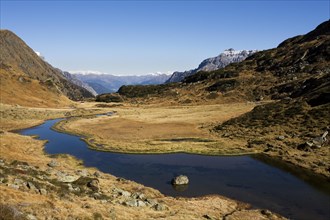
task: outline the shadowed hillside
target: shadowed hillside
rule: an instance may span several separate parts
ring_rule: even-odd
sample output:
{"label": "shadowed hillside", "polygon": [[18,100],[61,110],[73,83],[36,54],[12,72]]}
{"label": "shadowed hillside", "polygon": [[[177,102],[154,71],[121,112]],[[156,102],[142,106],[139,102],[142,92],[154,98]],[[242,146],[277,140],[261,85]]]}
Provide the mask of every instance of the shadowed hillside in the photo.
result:
{"label": "shadowed hillside", "polygon": [[1,30],[0,33],[1,57],[0,61],[1,81],[1,102],[9,104],[17,104],[29,106],[37,105],[38,106],[50,106],[68,102],[67,97],[73,100],[80,100],[86,97],[93,97],[93,95],[85,89],[75,85],[67,80],[60,72],[42,59],[27,45],[18,37],[13,33],[7,30]]}

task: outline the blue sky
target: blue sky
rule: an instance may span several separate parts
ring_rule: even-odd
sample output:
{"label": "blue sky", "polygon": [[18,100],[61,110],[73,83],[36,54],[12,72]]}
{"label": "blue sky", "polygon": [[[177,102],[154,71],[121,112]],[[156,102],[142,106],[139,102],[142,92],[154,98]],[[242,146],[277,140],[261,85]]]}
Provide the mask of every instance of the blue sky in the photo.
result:
{"label": "blue sky", "polygon": [[329,0],[296,1],[292,0],[276,1],[265,0],[253,1],[119,1],[13,1],[1,0],[1,29],[9,29],[18,35],[33,49],[42,53],[50,64],[63,70],[93,70],[120,75],[144,74],[149,73],[187,70],[196,67],[203,59],[217,55],[227,48],[242,49],[267,49],[275,47],[282,41],[290,37],[309,32],[322,22],[329,19]]}

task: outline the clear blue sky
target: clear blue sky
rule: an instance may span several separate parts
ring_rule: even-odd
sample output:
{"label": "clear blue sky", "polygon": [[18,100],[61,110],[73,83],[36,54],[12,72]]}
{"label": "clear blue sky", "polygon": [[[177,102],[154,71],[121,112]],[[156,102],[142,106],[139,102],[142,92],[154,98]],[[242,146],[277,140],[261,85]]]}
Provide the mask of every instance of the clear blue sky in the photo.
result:
{"label": "clear blue sky", "polygon": [[114,74],[144,74],[154,72],[181,71],[195,68],[203,59],[217,55],[225,49],[229,48],[240,49],[266,49],[276,47],[279,43],[287,38],[308,32],[324,21],[329,19],[329,0],[296,1],[292,0],[274,1],[265,0],[253,1],[119,1],[13,1],[1,0],[1,29],[9,29],[23,39],[33,49],[42,53],[50,64],[63,70],[94,70]]}

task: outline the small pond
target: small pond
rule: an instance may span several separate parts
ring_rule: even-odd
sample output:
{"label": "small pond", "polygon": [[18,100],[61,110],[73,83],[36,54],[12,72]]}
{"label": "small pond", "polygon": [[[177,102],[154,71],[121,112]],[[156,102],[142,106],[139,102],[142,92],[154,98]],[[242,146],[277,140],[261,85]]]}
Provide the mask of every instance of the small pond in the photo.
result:
{"label": "small pond", "polygon": [[[104,172],[110,173],[118,177],[126,178],[157,189],[166,195],[175,196],[192,197],[213,194],[218,194],[252,204],[253,207],[269,209],[291,219],[330,219],[330,185],[329,180],[314,176],[304,171],[267,158],[247,156],[207,156],[181,153],[169,154],[147,155],[125,154],[95,151],[88,148],[85,142],[76,136],[57,132],[50,128],[60,119],[46,121],[43,125],[19,131],[19,133],[25,135],[38,135],[40,139],[49,141],[45,146],[45,151],[50,154],[70,154],[83,161],[85,166],[95,167]],[[171,179],[178,174],[188,175],[191,183],[185,188],[174,189],[170,183]]]}

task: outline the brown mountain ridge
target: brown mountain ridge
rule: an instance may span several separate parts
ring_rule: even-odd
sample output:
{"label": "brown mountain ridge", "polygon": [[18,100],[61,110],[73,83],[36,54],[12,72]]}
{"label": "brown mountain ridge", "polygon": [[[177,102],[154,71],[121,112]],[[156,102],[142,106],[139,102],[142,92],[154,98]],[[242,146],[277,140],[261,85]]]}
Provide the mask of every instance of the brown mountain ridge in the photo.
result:
{"label": "brown mountain ridge", "polygon": [[94,97],[89,91],[74,84],[67,80],[63,75],[60,70],[56,69],[42,59],[21,39],[9,30],[0,30],[0,44],[1,48],[0,53],[1,92],[1,103],[16,104],[27,106],[55,106],[61,104],[67,104],[71,102],[67,99],[76,100],[80,100],[86,97]]}

